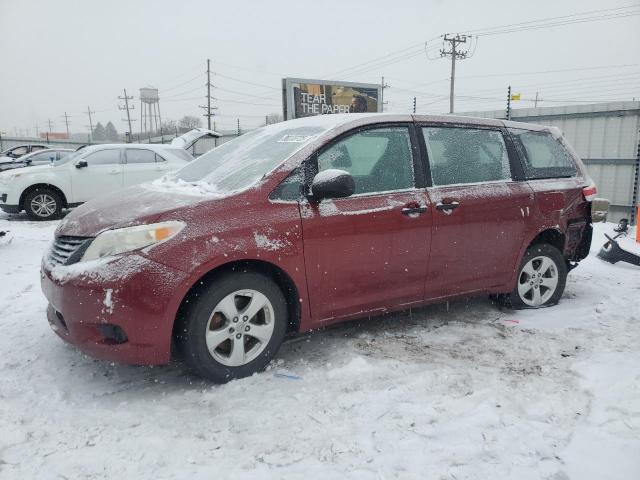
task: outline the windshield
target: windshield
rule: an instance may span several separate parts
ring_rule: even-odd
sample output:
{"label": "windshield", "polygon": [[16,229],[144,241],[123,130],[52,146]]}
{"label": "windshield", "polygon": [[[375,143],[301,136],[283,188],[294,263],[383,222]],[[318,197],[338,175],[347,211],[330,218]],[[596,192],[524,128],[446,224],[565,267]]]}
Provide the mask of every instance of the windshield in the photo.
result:
{"label": "windshield", "polygon": [[327,128],[320,126],[306,126],[293,128],[284,122],[252,131],[211,150],[177,172],[174,178],[189,183],[204,182],[212,186],[214,190],[221,193],[241,190],[251,185],[275,168],[297,150],[301,148]]}

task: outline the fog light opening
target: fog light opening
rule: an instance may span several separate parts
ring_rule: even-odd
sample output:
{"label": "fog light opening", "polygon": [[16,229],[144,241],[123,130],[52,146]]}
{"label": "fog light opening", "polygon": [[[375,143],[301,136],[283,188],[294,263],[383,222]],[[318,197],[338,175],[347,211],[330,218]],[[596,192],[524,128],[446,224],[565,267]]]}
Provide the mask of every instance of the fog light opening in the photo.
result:
{"label": "fog light opening", "polygon": [[66,331],[68,328],[65,321],[63,316],[59,311],[55,311],[55,315],[57,319]]}
{"label": "fog light opening", "polygon": [[104,337],[104,342],[110,344],[119,344],[126,343],[128,339],[123,329],[117,325],[109,324],[102,324],[98,326],[100,334]]}

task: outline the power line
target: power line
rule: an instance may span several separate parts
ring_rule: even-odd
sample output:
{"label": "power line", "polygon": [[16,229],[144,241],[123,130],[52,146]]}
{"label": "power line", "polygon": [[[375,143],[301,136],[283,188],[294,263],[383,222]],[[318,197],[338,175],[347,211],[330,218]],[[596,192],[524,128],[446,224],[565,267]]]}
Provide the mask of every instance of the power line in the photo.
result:
{"label": "power line", "polygon": [[203,85],[198,85],[198,86],[188,90],[167,96],[163,96],[163,100],[179,97],[180,97],[187,94],[192,93],[195,91],[201,90],[202,86]]}
{"label": "power line", "polygon": [[202,78],[202,74],[201,73],[196,76],[186,81],[168,88],[165,88],[161,90],[164,92],[170,91],[193,82]]}
{"label": "power line", "polygon": [[280,91],[280,88],[275,87],[253,82],[240,79],[216,72],[215,71],[215,75],[224,78],[234,81],[242,83],[265,88]]}
{"label": "power line", "polygon": [[473,34],[477,36],[483,36],[507,33],[511,33],[515,31],[522,31],[531,29],[548,28],[553,26],[564,25],[574,23],[582,23],[585,21],[592,21],[605,20],[613,16],[632,16],[640,14],[640,12],[621,12],[602,15],[594,15],[609,12],[632,9],[637,9],[640,4],[633,4],[622,7],[594,10],[553,17],[548,17],[540,19],[497,26],[481,28],[472,30],[466,30],[465,34]]}

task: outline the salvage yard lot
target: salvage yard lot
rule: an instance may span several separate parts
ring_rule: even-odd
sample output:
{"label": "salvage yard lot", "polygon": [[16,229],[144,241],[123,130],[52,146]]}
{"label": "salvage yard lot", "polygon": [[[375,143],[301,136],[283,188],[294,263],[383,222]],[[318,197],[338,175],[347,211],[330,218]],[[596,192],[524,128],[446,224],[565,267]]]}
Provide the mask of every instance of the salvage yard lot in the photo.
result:
{"label": "salvage yard lot", "polygon": [[[34,223],[21,216],[0,215],[0,230],[10,230],[12,241],[0,248],[0,479],[51,478],[338,478],[617,479],[640,479],[640,269],[626,264],[609,265],[594,256],[613,225],[597,225],[591,256],[569,275],[566,292],[559,306],[533,311],[500,310],[483,298],[430,307],[354,322],[288,340],[267,372],[221,386],[211,385],[191,375],[179,364],[151,368],[120,365],[89,358],[59,340],[49,329],[45,315],[46,303],[39,286],[39,262],[58,222]],[[621,243],[627,248],[640,250],[630,237]]]}

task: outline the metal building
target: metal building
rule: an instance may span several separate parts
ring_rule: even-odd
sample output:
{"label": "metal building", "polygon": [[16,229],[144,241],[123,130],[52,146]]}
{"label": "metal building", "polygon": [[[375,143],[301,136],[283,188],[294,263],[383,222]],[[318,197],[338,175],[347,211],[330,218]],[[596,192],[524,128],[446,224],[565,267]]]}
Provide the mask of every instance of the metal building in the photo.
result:
{"label": "metal building", "polygon": [[[511,120],[555,126],[560,129],[584,161],[590,175],[597,185],[599,197],[611,200],[610,212],[608,220],[617,222],[621,218],[635,218],[635,206],[639,201],[639,184],[638,171],[640,167],[640,102],[628,101],[569,106],[514,109],[511,114]],[[505,118],[505,110],[469,112],[465,115],[493,118]]]}

